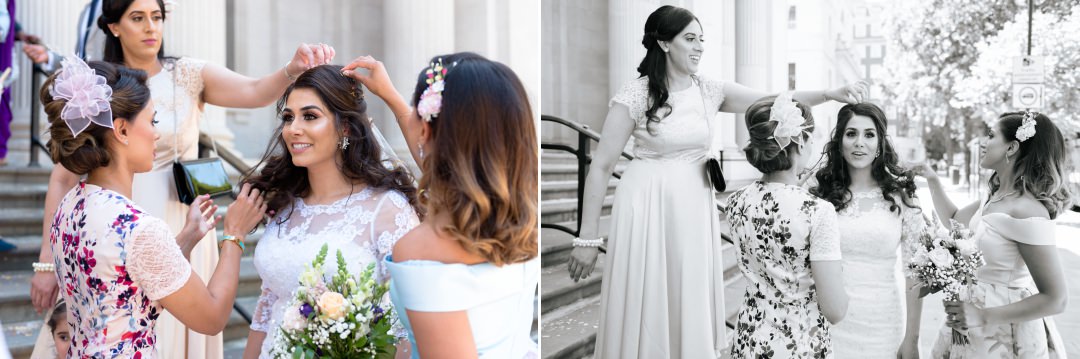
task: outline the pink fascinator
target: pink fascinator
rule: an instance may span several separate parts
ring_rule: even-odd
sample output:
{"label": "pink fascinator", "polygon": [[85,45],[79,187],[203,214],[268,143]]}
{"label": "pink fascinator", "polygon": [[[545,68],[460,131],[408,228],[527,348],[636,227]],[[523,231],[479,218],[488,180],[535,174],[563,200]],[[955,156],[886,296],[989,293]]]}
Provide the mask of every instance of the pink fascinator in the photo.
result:
{"label": "pink fascinator", "polygon": [[110,103],[112,91],[104,77],[98,74],[77,56],[65,56],[62,62],[62,68],[56,78],[53,85],[50,89],[50,95],[57,99],[63,99],[67,101],[61,112],[61,119],[66,122],[73,135],[77,136],[87,128],[92,122],[104,127],[113,128],[113,118]]}
{"label": "pink fascinator", "polygon": [[801,145],[802,135],[806,128],[803,124],[805,120],[802,115],[802,111],[797,106],[793,99],[791,92],[782,92],[775,100],[770,110],[770,121],[777,121],[772,137],[782,149],[787,147],[792,141]]}

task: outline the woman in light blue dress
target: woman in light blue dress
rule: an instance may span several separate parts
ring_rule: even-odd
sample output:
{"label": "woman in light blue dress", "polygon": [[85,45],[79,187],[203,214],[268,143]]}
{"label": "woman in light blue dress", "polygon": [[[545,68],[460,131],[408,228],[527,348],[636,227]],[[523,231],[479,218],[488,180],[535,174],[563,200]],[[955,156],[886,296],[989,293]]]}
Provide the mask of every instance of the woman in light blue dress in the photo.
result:
{"label": "woman in light blue dress", "polygon": [[[423,175],[419,184],[422,205],[428,211],[423,223],[399,239],[386,263],[391,275],[391,296],[399,316],[409,332],[413,358],[537,358],[540,350],[530,336],[539,272],[537,232],[538,158],[534,117],[524,88],[516,74],[508,67],[470,52],[433,57],[431,64],[420,73],[412,100],[415,112],[395,90],[381,63],[365,56],[345,67],[343,74],[357,78],[391,107]],[[371,71],[367,75],[353,71],[358,67]]]}

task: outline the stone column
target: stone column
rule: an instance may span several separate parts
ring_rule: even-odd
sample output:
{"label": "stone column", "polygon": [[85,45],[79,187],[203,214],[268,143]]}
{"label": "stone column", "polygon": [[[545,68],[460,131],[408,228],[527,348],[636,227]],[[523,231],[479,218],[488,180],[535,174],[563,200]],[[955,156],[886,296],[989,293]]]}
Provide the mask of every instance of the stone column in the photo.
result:
{"label": "stone column", "polygon": [[[218,0],[185,0],[175,2],[170,6],[165,23],[163,44],[167,55],[189,57],[200,59],[219,66],[226,66],[226,45],[227,35],[225,2]],[[226,147],[235,150],[233,143],[234,136],[226,124],[226,112],[224,108],[208,104],[204,108],[203,118],[200,124],[201,131],[206,132]]]}
{"label": "stone column", "polygon": [[[455,52],[455,1],[423,0],[415,1],[388,1],[384,3],[383,18],[388,20],[384,23],[384,63],[398,91],[409,100],[412,96],[419,72],[427,65],[432,56]],[[400,158],[407,162],[411,162],[412,158],[400,131],[383,131]],[[383,128],[398,128],[395,119],[388,113],[387,118],[377,119],[376,124]]]}
{"label": "stone column", "polygon": [[[630,0],[628,1],[610,1],[608,6],[609,36],[607,45],[609,49],[609,98],[615,94],[624,84],[633,79],[638,77],[637,68],[646,53],[646,49],[641,42],[644,31],[645,22],[650,14],[663,4],[659,1],[653,0]],[[589,41],[582,39],[578,41]]]}

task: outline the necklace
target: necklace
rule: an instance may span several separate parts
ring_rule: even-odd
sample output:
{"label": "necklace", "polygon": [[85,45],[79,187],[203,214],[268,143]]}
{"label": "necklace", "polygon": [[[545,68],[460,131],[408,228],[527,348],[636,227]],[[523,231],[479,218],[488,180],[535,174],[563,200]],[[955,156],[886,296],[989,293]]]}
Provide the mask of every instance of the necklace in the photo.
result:
{"label": "necklace", "polygon": [[993,196],[991,196],[988,200],[986,204],[990,204],[1001,201],[1002,200],[1010,196],[1014,195],[1018,193],[1016,190],[1014,190],[1001,196],[997,198],[993,198]]}

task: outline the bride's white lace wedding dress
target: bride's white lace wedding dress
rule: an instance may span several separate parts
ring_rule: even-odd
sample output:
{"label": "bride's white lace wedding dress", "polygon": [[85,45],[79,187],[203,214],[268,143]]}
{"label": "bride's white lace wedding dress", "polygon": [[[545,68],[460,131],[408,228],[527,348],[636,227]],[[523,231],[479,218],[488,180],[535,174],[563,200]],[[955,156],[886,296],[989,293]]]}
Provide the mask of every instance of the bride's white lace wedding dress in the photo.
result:
{"label": "bride's white lace wedding dress", "polygon": [[[323,244],[328,244],[331,255],[340,248],[351,273],[357,273],[372,263],[376,264],[376,273],[383,282],[389,279],[387,270],[381,260],[390,254],[396,241],[420,222],[404,195],[396,191],[377,191],[367,188],[328,205],[306,205],[302,199],[296,199],[292,207],[280,210],[276,217],[269,223],[255,251],[254,263],[262,281],[262,292],[253,315],[251,330],[267,333],[262,345],[260,358],[268,358],[286,307],[299,283],[298,279],[302,270],[313,261]],[[328,274],[336,270],[336,265],[328,265],[325,269]],[[402,330],[398,335],[405,338],[406,333]]]}
{"label": "bride's white lace wedding dress", "polygon": [[898,211],[889,210],[893,204],[885,199],[880,188],[866,192],[854,193],[852,200],[846,207],[838,211],[838,218],[845,288],[849,298],[849,307],[844,320],[832,327],[832,341],[836,358],[894,358],[904,335],[906,320],[904,277],[902,267],[909,259],[906,243],[917,239],[925,230],[925,223],[922,219],[920,209],[907,207],[898,197],[895,201]]}

